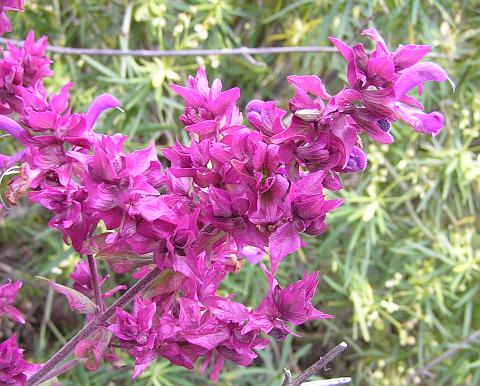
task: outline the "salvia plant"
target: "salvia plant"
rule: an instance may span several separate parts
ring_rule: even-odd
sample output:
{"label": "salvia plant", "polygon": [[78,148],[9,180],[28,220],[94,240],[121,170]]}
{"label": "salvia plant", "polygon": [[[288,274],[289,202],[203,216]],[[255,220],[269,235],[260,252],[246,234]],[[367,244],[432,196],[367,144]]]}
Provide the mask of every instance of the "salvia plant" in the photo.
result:
{"label": "salvia plant", "polygon": [[[45,55],[47,37],[36,40],[32,31],[21,48],[8,44],[0,61],[0,129],[22,145],[18,154],[0,156],[1,177],[11,176],[3,206],[15,205],[23,196],[54,213],[48,224],[59,231],[84,260],[80,260],[71,276],[73,289],[43,278],[52,289],[65,296],[72,310],[87,316],[84,328],[44,364],[31,364],[24,360],[14,334],[0,345],[0,383],[8,385],[39,385],[81,362],[88,371],[96,370],[103,361],[119,366],[118,350],[126,351],[134,360],[134,379],[159,356],[176,365],[208,372],[215,383],[226,360],[247,367],[272,340],[281,340],[293,333],[292,327],[313,319],[333,318],[312,305],[319,272],[306,273],[302,279],[282,288],[274,277],[282,258],[302,247],[302,234],[321,235],[326,229],[326,215],[343,204],[341,199],[326,199],[327,192],[342,189],[340,174],[362,172],[368,165],[360,137],[364,134],[383,145],[395,142],[389,128],[397,119],[405,122],[418,132],[437,135],[443,127],[443,116],[438,112],[425,113],[420,102],[408,93],[416,87],[421,95],[425,81],[442,82],[449,79],[445,71],[433,62],[419,62],[432,48],[426,45],[401,45],[392,53],[377,31],[369,28],[361,33],[372,40],[376,47],[369,53],[360,42],[351,47],[336,38],[329,38],[347,62],[347,86],[332,96],[317,76],[289,76],[287,80],[295,91],[287,112],[271,101],[251,100],[246,107],[246,122],[236,104],[241,94],[238,88],[223,91],[221,80],[215,79],[210,85],[203,67],[184,86],[170,85],[186,106],[180,120],[190,136],[190,144],[177,143],[162,152],[169,165],[160,162],[154,145],[129,153],[124,150],[125,134],[99,135],[93,129],[102,111],[121,108],[118,99],[105,93],[95,98],[86,113],[74,113],[69,105],[70,82],[54,94],[48,96],[42,81],[52,75],[50,59]],[[225,276],[239,273],[244,264],[258,264],[268,253],[270,266],[260,265],[270,288],[267,296],[253,309],[234,300],[234,293],[222,296],[218,290]],[[0,286],[0,314],[24,324],[22,314],[12,305],[22,282],[9,282]],[[128,275],[137,281],[131,286],[120,285],[108,290],[108,277],[98,275],[96,265],[99,259],[109,264],[114,273]],[[23,1],[0,0],[0,33],[12,30],[4,11],[23,11]],[[133,300],[131,311],[123,309]],[[75,359],[66,362],[73,353]]]}

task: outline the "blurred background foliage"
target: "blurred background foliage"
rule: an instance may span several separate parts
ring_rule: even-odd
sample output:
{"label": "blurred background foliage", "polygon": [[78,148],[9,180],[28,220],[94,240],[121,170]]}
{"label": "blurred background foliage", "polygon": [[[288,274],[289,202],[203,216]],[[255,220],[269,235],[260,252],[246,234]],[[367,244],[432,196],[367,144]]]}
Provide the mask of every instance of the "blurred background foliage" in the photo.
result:
{"label": "blurred background foliage", "polygon": [[[353,385],[478,385],[480,381],[479,342],[432,368],[433,379],[411,376],[415,370],[480,328],[480,237],[479,233],[480,129],[480,14],[477,0],[352,0],[248,1],[220,0],[201,1],[123,0],[27,0],[26,14],[12,15],[15,29],[8,37],[23,39],[29,29],[48,36],[51,44],[71,47],[173,49],[307,45],[328,45],[329,34],[350,42],[356,41],[362,28],[377,27],[392,49],[399,43],[433,44],[433,51],[443,57],[434,59],[447,69],[458,88],[454,95],[448,85],[428,84],[424,100],[427,109],[440,109],[446,116],[445,130],[437,137],[420,136],[399,123],[392,129],[397,142],[388,148],[365,141],[370,164],[365,174],[344,178],[346,204],[328,217],[329,229],[322,237],[307,240],[309,246],[285,259],[280,268],[280,281],[286,283],[300,278],[305,270],[322,272],[316,302],[322,310],[337,316],[332,321],[309,323],[298,331],[302,338],[290,338],[260,353],[259,359],[248,369],[226,366],[219,385],[280,386],[284,366],[298,373],[339,341],[346,340],[351,348],[323,375],[353,377]],[[178,121],[182,105],[166,85],[171,82],[183,83],[199,64],[206,66],[210,77],[221,77],[225,87],[239,86],[242,91],[241,108],[252,98],[277,100],[285,107],[292,92],[284,78],[289,74],[319,74],[334,94],[345,83],[345,64],[338,53],[259,55],[252,61],[242,56],[173,58],[87,57],[53,55],[55,76],[47,82],[51,92],[72,79],[76,84],[72,101],[78,111],[84,111],[95,95],[109,91],[121,100],[125,113],[109,112],[98,127],[106,132],[123,132],[130,136],[128,145],[132,150],[155,140],[159,150],[178,136],[186,140]],[[41,287],[32,277],[42,274],[66,283],[77,257],[47,225],[48,215],[38,207],[23,203],[0,220],[0,279],[11,276],[25,280],[20,306],[30,320],[19,332],[21,342],[39,363],[56,350],[83,322],[69,312],[64,301]],[[138,379],[137,385],[208,385],[204,377],[158,360]],[[223,288],[254,307],[265,292],[260,267],[245,266],[240,275],[230,277]],[[131,366],[112,372],[106,366],[92,374],[78,367],[62,378],[65,385],[130,385]],[[4,323],[0,331],[4,335],[17,328]],[[2,152],[10,145],[2,141]]]}

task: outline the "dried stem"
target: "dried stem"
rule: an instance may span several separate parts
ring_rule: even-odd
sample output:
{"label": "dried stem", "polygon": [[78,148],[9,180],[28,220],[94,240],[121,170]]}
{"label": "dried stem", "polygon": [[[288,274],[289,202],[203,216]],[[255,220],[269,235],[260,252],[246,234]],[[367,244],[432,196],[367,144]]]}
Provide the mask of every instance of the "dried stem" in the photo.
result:
{"label": "dried stem", "polygon": [[282,386],[287,386],[292,383],[292,378],[291,371],[288,369],[284,368],[284,374],[285,372],[284,379],[284,383],[283,381]]}
{"label": "dried stem", "polygon": [[94,255],[89,254],[87,257],[90,272],[92,285],[94,293],[95,301],[98,310],[101,314],[104,310],[104,303],[101,296],[100,285],[99,285],[97,268],[95,260],[93,256]]}
{"label": "dried stem", "polygon": [[[286,378],[284,382],[283,386],[300,386],[314,375],[321,371],[325,366],[333,360],[348,347],[346,342],[342,342],[332,349],[326,355],[322,357],[316,362],[304,371],[297,377],[291,381],[291,377],[287,380],[288,373],[286,371]],[[324,383],[331,380],[328,380],[323,383],[323,385],[327,385],[330,383]],[[347,380],[349,378],[343,378],[343,380]],[[331,383],[332,385],[340,383]]]}
{"label": "dried stem", "polygon": [[351,378],[347,377],[342,377],[340,378],[334,378],[326,380],[321,380],[302,383],[302,385],[300,386],[328,386],[341,385],[346,384],[351,382]]}
{"label": "dried stem", "polygon": [[410,378],[411,381],[417,376],[432,376],[429,370],[433,368],[433,367],[451,357],[460,350],[468,348],[470,343],[473,343],[475,340],[480,339],[480,330],[477,330],[469,336],[460,342],[454,344],[451,348],[429,362],[423,367],[418,368],[415,372]]}
{"label": "dried stem", "polygon": [[139,293],[146,289],[160,273],[160,271],[156,266],[152,271],[138,281],[109,307],[103,312],[93,319],[87,324],[69,341],[55,354],[47,361],[41,369],[34,374],[32,376],[28,381],[27,386],[34,386],[39,385],[40,381],[45,378],[61,363],[72,353],[75,347],[80,341],[89,337],[102,325],[110,319],[115,313],[116,308],[123,308]]}

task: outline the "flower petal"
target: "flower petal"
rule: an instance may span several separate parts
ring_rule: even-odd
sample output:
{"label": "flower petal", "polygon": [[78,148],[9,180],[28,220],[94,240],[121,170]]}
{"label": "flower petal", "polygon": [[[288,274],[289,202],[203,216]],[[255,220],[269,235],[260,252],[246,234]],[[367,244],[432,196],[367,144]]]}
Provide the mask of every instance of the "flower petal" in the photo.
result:
{"label": "flower petal", "polygon": [[448,74],[441,67],[434,63],[430,62],[422,62],[414,65],[405,70],[395,82],[393,88],[395,95],[395,100],[398,101],[411,90],[415,87],[420,85],[426,81],[444,82],[444,81],[449,79]]}
{"label": "flower petal", "polygon": [[120,102],[113,96],[109,94],[105,93],[100,95],[96,97],[90,106],[86,114],[86,126],[88,130],[92,129],[94,125],[100,114],[104,111],[108,109],[118,108],[120,106]]}
{"label": "flower petal", "polygon": [[297,250],[301,247],[301,240],[298,232],[294,229],[293,224],[289,222],[283,225],[279,228],[270,236],[269,241],[270,256],[272,273],[275,273],[277,267],[279,263],[284,257],[293,252]]}

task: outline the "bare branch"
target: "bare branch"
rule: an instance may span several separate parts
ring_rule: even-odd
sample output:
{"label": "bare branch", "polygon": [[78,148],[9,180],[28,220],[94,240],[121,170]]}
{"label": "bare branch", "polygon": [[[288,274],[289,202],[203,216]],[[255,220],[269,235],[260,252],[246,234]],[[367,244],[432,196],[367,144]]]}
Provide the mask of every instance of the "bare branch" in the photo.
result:
{"label": "bare branch", "polygon": [[284,374],[285,372],[284,381],[282,384],[282,386],[289,386],[291,383],[293,379],[291,373],[292,372],[288,369],[284,368]]}
{"label": "bare branch", "polygon": [[320,359],[300,374],[299,376],[292,380],[291,376],[290,371],[285,369],[285,378],[284,382],[282,386],[318,386],[335,385],[347,383],[352,380],[349,378],[340,378],[322,381],[316,381],[304,383],[313,376],[318,373],[332,361],[347,348],[347,342],[341,342],[324,356],[320,357]]}
{"label": "bare branch", "polygon": [[304,382],[301,386],[330,386],[341,385],[346,384],[351,382],[351,378],[349,377],[342,377],[340,378],[335,378],[324,380],[312,381],[308,382]]}
{"label": "bare branch", "polygon": [[418,376],[421,377],[433,377],[433,374],[429,370],[438,364],[446,360],[451,357],[460,350],[469,348],[470,343],[472,343],[478,339],[480,339],[480,330],[477,330],[469,336],[462,341],[455,344],[449,349],[440,355],[429,362],[423,367],[418,368],[415,372],[410,378],[411,380]]}

